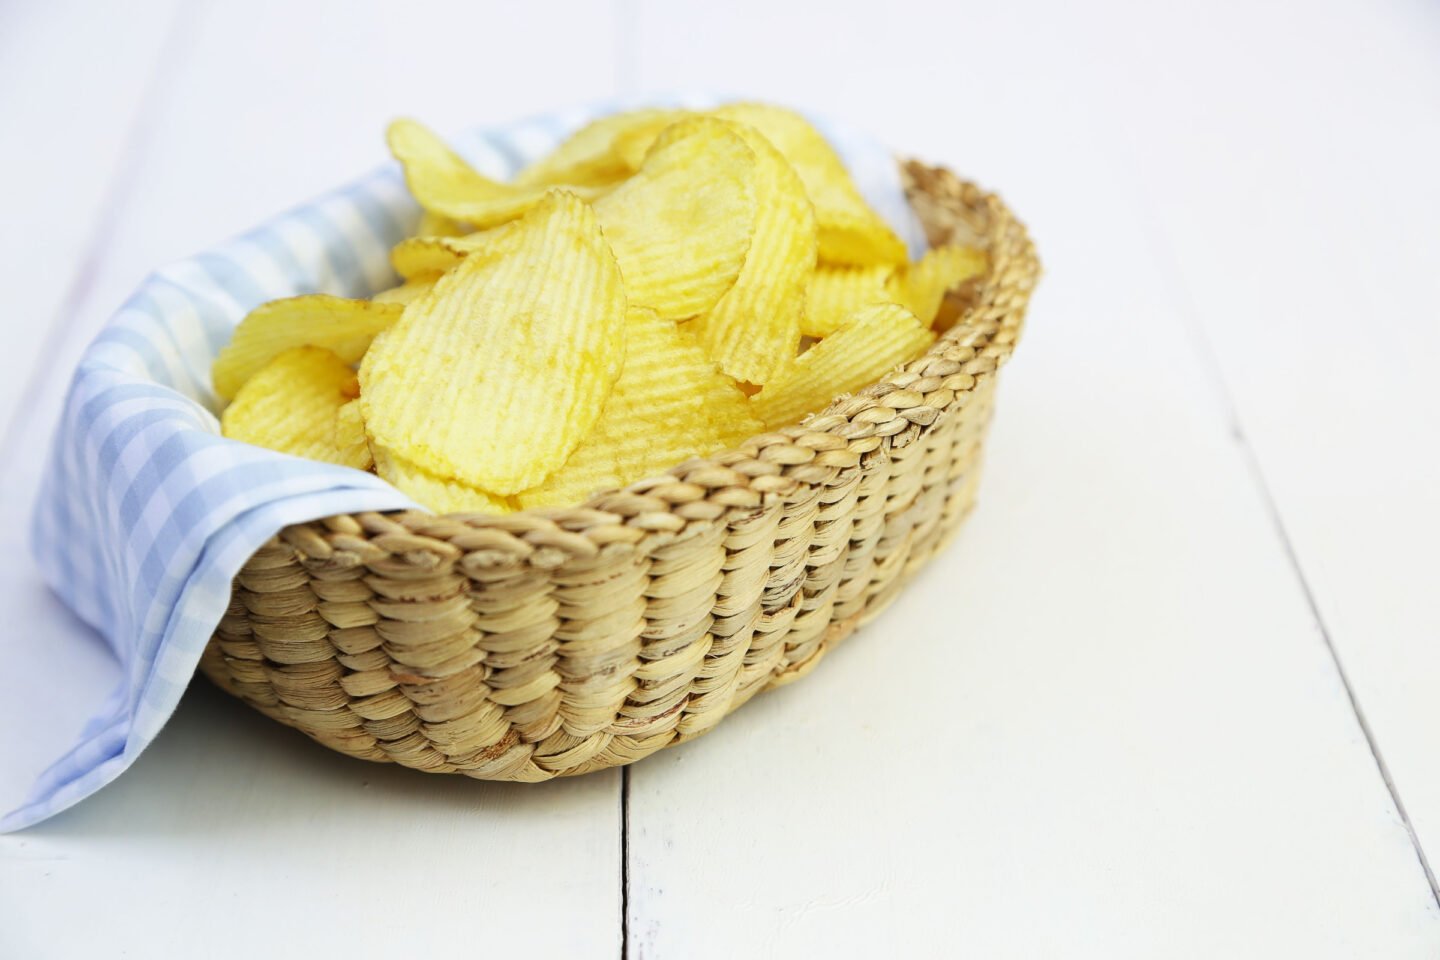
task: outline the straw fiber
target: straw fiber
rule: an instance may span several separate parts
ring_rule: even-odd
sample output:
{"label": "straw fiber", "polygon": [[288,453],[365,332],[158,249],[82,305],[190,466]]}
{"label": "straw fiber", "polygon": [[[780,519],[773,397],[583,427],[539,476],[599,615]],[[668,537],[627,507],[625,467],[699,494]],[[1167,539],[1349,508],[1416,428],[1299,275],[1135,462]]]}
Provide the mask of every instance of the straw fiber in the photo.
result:
{"label": "straw fiber", "polygon": [[[624,764],[704,733],[760,691],[803,677],[839,642],[882,610],[920,566],[952,536],[974,503],[998,370],[1015,346],[1039,265],[1026,231],[998,199],[942,170],[907,161],[903,166],[908,194],[933,244],[956,241],[987,249],[992,270],[948,294],[940,323],[948,328],[927,352],[883,380],[792,427],[753,438],[736,450],[687,463],[576,508],[492,516],[434,516],[418,512],[344,515],[288,527],[255,554],[235,580],[231,604],[205,653],[201,669],[224,690],[331,748],[359,758],[487,779],[536,781]],[[903,657],[904,636],[884,638]]]}

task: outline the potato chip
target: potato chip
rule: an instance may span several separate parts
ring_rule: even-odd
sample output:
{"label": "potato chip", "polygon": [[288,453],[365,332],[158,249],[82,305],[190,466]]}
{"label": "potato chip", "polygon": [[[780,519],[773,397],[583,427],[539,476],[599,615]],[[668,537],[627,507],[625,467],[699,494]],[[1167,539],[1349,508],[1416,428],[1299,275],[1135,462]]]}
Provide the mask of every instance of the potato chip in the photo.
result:
{"label": "potato chip", "polygon": [[414,232],[416,237],[449,237],[462,236],[472,231],[469,227],[453,219],[427,211],[422,211],[421,217]]}
{"label": "potato chip", "polygon": [[485,245],[486,232],[459,237],[414,237],[403,240],[391,249],[391,263],[396,272],[408,281],[432,281],[455,266],[469,252]]}
{"label": "potato chip", "polygon": [[894,302],[895,296],[887,289],[887,282],[894,272],[894,268],[887,266],[855,267],[821,265],[810,278],[807,295],[807,304],[801,325],[804,336],[821,338],[831,335],[860,307],[879,302]]}
{"label": "potato chip", "polygon": [[363,421],[363,414],[358,395],[358,382],[355,388],[357,396],[342,405],[336,413],[335,436],[334,443],[347,463],[361,469],[370,470],[374,463]]}
{"label": "potato chip", "polygon": [[946,292],[974,277],[983,275],[988,269],[988,259],[985,252],[976,248],[947,245],[929,250],[921,260],[897,271],[889,280],[888,287],[895,301],[907,307],[927,326],[933,325]]}
{"label": "potato chip", "polygon": [[646,309],[630,309],[627,320],[627,357],[624,369],[598,423],[562,467],[541,486],[517,495],[521,507],[578,504],[598,491],[618,487],[661,472],[693,456],[704,455],[732,445],[762,429],[750,412],[747,398],[730,379],[722,374],[686,330]]}
{"label": "potato chip", "polygon": [[498,245],[512,242],[516,234],[517,220],[457,237],[413,237],[402,240],[391,249],[392,268],[408,281],[431,282],[458,264],[466,255],[481,249],[498,249]]}
{"label": "potato chip", "polygon": [[[539,203],[548,188],[544,186],[518,186],[493,180],[480,174],[433,133],[416,121],[403,119],[392,122],[387,132],[387,141],[394,156],[403,166],[407,183],[416,199],[427,211],[469,224],[477,230],[514,220]],[[604,191],[598,188],[577,186],[573,192],[587,199],[593,199]]]}
{"label": "potato chip", "polygon": [[378,475],[415,501],[439,514],[464,513],[504,514],[514,511],[507,500],[456,480],[437,476],[381,447],[375,447],[375,464]]}
{"label": "potato chip", "polygon": [[399,322],[367,352],[360,369],[364,418],[372,438],[391,453],[431,473],[504,496],[535,486],[563,463],[595,423],[624,365],[626,300],[620,271],[592,210],[573,194],[555,189],[514,228],[512,242],[474,252],[437,281],[430,294],[407,307]]}
{"label": "potato chip", "polygon": [[217,394],[223,399],[233,399],[246,381],[277,356],[288,349],[306,345],[325,348],[336,353],[345,363],[354,363],[360,359],[376,335],[396,321],[403,310],[402,304],[349,299],[316,294],[271,301],[252,310],[236,328],[229,343],[221,350],[212,366],[212,377]]}
{"label": "potato chip", "polygon": [[819,258],[821,262],[853,265],[902,264],[908,259],[904,243],[862,197],[841,160],[827,141],[801,116],[784,108],[758,103],[731,103],[713,111],[714,116],[750,125],[759,130],[795,168],[814,205],[818,228]]}
{"label": "potato chip", "polygon": [[657,125],[635,124],[617,134],[613,144],[614,153],[632,174],[640,169],[649,151],[664,130],[675,123],[694,115],[692,111],[676,110],[670,111],[666,122]]}
{"label": "potato chip", "polygon": [[805,307],[807,282],[816,264],[816,225],[814,211],[800,179],[784,157],[755,129],[741,124],[731,124],[755,154],[757,215],[754,235],[738,278],[713,309],[694,320],[691,330],[707,352],[732,377],[761,385],[796,354]]}
{"label": "potato chip", "polygon": [[375,294],[372,298],[372,302],[380,304],[395,304],[404,305],[414,301],[429,292],[433,287],[433,279],[417,279]]}
{"label": "potato chip", "polygon": [[684,116],[684,111],[656,108],[647,108],[609,115],[593,121],[578,130],[546,157],[532,164],[517,175],[514,182],[519,185],[577,185],[604,186],[616,184],[639,169],[646,151],[662,129]]}
{"label": "potato chip", "polygon": [[595,203],[595,212],[621,269],[630,305],[654,309],[663,319],[682,320],[708,311],[730,289],[742,269],[756,223],[756,157],[739,134],[726,123],[703,117],[691,117],[665,128],[636,174]]}
{"label": "potato chip", "polygon": [[798,422],[805,414],[821,410],[836,397],[876,382],[896,367],[918,355],[934,338],[934,334],[923,326],[913,314],[897,304],[881,303],[860,308],[832,335],[812,346],[751,399],[753,412],[770,430]]}
{"label": "potato chip", "polygon": [[363,457],[353,448],[343,449],[336,444],[338,412],[356,396],[356,377],[350,366],[332,351],[312,346],[300,346],[281,352],[246,382],[220,419],[223,436],[300,457],[366,469],[369,456],[367,450]]}

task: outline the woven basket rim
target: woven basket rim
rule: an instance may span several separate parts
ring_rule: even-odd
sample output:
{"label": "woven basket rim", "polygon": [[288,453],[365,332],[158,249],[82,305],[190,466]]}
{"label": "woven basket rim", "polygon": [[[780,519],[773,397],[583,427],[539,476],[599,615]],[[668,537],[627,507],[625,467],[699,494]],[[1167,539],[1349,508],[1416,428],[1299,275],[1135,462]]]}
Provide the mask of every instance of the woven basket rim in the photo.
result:
{"label": "woven basket rim", "polygon": [[[824,409],[792,425],[749,438],[734,449],[683,462],[660,474],[594,496],[579,506],[528,509],[505,515],[472,513],[434,514],[420,511],[344,514],[286,528],[279,536],[317,562],[347,566],[361,559],[371,538],[390,552],[465,557],[467,568],[528,564],[551,569],[566,561],[655,548],[683,540],[741,516],[758,514],[778,501],[797,499],[825,485],[840,471],[858,469],[863,462],[916,439],[951,406],[965,403],[976,378],[992,374],[1008,359],[1020,336],[1026,304],[1040,272],[1039,260],[1026,229],[997,196],[939,166],[897,158],[909,200],[925,225],[931,246],[952,238],[987,250],[991,270],[969,289],[958,317],[925,352],[882,379],[850,395],[839,395]],[[968,227],[968,236],[938,235],[926,208],[945,207]]]}

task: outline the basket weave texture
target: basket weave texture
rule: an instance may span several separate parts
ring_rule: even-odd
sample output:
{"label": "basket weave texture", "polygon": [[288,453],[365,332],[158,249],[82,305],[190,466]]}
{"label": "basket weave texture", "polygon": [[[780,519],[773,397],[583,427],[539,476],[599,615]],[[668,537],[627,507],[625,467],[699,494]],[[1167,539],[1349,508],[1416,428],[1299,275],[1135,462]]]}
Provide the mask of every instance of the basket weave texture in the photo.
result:
{"label": "basket weave texture", "polygon": [[902,163],[907,192],[932,244],[956,241],[988,250],[991,272],[947,296],[953,323],[928,352],[886,378],[793,427],[753,438],[736,450],[691,462],[573,509],[493,516],[435,516],[418,512],[342,515],[287,527],[255,554],[235,579],[231,603],[202,659],[201,670],[223,689],[335,750],[360,758],[485,779],[536,781],[624,764],[706,732],[761,690],[802,678],[836,644],[886,606],[912,574],[950,538],[974,503],[998,370],[1015,346],[1039,265],[1026,231],[999,199],[941,169]]}

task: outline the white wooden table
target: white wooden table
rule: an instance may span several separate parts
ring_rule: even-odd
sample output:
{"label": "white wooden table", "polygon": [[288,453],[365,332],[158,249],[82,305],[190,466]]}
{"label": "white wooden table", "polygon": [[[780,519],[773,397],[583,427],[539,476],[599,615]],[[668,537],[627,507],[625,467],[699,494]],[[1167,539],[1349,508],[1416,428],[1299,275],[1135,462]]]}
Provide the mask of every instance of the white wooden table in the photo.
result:
{"label": "white wooden table", "polygon": [[[963,535],[886,614],[801,683],[761,698],[705,738],[629,769],[532,787],[427,777],[334,756],[198,683],[154,747],[113,786],[50,823],[0,839],[0,957],[344,956],[725,958],[838,956],[1440,957],[1440,906],[1425,855],[1440,856],[1440,157],[1440,14],[1418,0],[1160,4],[834,3],[822,29],[815,5],[774,2],[449,3],[14,0],[0,8],[0,390],[5,471],[0,474],[0,664],[60,615],[24,559],[23,531],[41,454],[71,366],[92,331],[151,267],[209,244],[379,162],[384,121],[411,112],[447,131],[613,93],[676,88],[728,90],[826,111],[1000,189],[1031,226],[1047,268],[1022,347],[1005,375],[981,505]],[[35,729],[26,715],[61,678],[9,675],[0,705],[0,750],[43,758],[76,731]],[[77,650],[76,677],[103,676],[103,654]],[[0,784],[7,807],[27,785]],[[917,677],[901,661],[938,665]]]}

